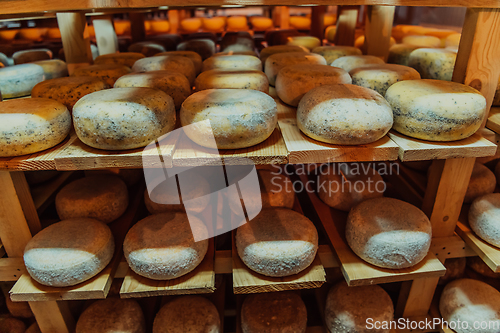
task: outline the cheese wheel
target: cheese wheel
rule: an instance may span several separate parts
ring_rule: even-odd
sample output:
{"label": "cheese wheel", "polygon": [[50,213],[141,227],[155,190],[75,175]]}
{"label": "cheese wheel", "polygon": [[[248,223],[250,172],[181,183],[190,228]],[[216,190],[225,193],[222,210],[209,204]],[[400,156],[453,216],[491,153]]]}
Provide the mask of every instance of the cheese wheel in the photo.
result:
{"label": "cheese wheel", "polygon": [[461,36],[461,34],[459,33],[455,33],[447,36],[445,40],[445,46],[447,47],[454,46],[458,47],[460,42]]}
{"label": "cheese wheel", "polygon": [[[357,286],[349,287],[344,280],[330,289],[327,296],[325,310],[325,319],[326,325],[330,332],[343,333],[349,333],[353,332],[360,333],[367,333],[374,332],[373,328],[368,328],[370,320],[374,323],[384,324],[394,320],[394,307],[391,298],[384,289],[377,285]],[[381,328],[374,330],[378,333],[391,333],[390,329]]]}
{"label": "cheese wheel", "polygon": [[384,64],[383,60],[377,57],[368,55],[356,55],[352,56],[347,56],[341,57],[335,60],[331,64],[331,66],[341,68],[348,72],[352,71],[352,70],[365,65],[374,64]]}
{"label": "cheese wheel", "polygon": [[36,171],[26,171],[24,172],[26,180],[27,181],[29,185],[37,185],[39,184],[47,181],[54,178],[60,174],[58,171],[54,170],[38,170]]}
{"label": "cheese wheel", "polygon": [[72,75],[75,76],[90,76],[97,77],[104,81],[108,86],[112,87],[118,78],[126,74],[131,73],[130,68],[123,65],[104,64],[102,65],[93,65],[81,67],[75,69]]}
{"label": "cheese wheel", "polygon": [[127,188],[125,184],[119,177],[111,175],[96,175],[98,176],[85,177],[74,181],[68,184],[61,189],[56,196],[55,204],[58,215],[61,220],[76,218],[90,218],[98,220],[104,223],[111,223],[122,215],[126,211],[129,201]]}
{"label": "cheese wheel", "polygon": [[[266,140],[273,132],[277,123],[277,108],[276,103],[272,97],[259,91],[246,89],[208,89],[196,93],[187,98],[183,104],[180,113],[180,119],[182,126],[201,123],[184,128],[184,133],[194,142],[205,147],[223,149],[234,149],[250,147]],[[215,140],[216,147],[212,146],[213,136]]]}
{"label": "cheese wheel", "polygon": [[351,145],[367,144],[381,139],[390,129],[393,123],[393,116],[390,106],[383,97],[371,89],[347,84],[343,85],[326,85],[314,88],[304,95],[297,108],[297,126],[304,134],[315,140],[332,144]]}
{"label": "cheese wheel", "polygon": [[206,298],[199,296],[181,296],[163,306],[157,314],[154,320],[153,327],[153,333],[185,333],[189,332],[198,333],[222,333],[220,317],[216,307]]}
{"label": "cheese wheel", "polygon": [[99,56],[95,59],[94,64],[99,65],[107,64],[123,65],[131,68],[136,61],[145,57],[142,53],[132,52],[124,52],[122,53],[115,53],[107,54]]}
{"label": "cheese wheel", "polygon": [[202,21],[201,18],[195,17],[191,18],[182,19],[180,23],[181,27],[184,31],[192,33],[192,32],[196,32],[200,29],[202,25]]}
{"label": "cheese wheel", "polygon": [[19,30],[18,35],[18,39],[29,41],[40,42],[43,38],[44,33],[45,34],[46,30],[42,28],[34,27],[36,28],[24,28]]}
{"label": "cheese wheel", "polygon": [[71,116],[67,108],[62,104],[56,101],[44,98],[32,98],[28,99],[19,99],[0,102],[0,157],[16,156],[35,153],[52,147],[63,141],[69,133],[71,128]]}
{"label": "cheese wheel", "polygon": [[244,16],[232,16],[227,18],[227,30],[237,30],[235,31],[243,30],[247,30],[248,28],[247,18]]}
{"label": "cheese wheel", "polygon": [[80,77],[66,77],[53,79],[41,82],[34,87],[31,92],[32,98],[37,98],[39,97],[52,99],[64,104],[72,112],[73,107],[78,100],[87,94],[108,88],[108,86],[100,77],[82,76]]}
{"label": "cheese wheel", "polygon": [[132,68],[133,72],[146,72],[153,71],[164,70],[181,73],[189,80],[190,85],[193,85],[196,76],[196,72],[194,64],[191,60],[187,58],[182,56],[170,55],[165,55],[163,56],[157,56],[145,58],[140,60],[136,61]]}
{"label": "cheese wheel", "polygon": [[493,333],[497,332],[500,325],[500,292],[491,286],[481,281],[470,279],[460,279],[451,282],[445,286],[440,298],[439,305],[439,309],[443,319],[450,323],[454,323],[453,328],[456,333],[471,333],[475,332],[488,333]]}
{"label": "cheese wheel", "polygon": [[394,64],[375,64],[373,65],[367,65],[353,69],[349,73],[352,78],[352,82],[353,84],[374,90],[383,96],[384,96],[388,88],[395,83],[404,80],[413,80],[420,79],[420,74],[414,69],[410,67]]}
{"label": "cheese wheel", "polygon": [[78,218],[63,221],[53,224],[37,233],[28,243],[24,251],[24,261],[27,271],[34,280],[43,285],[57,287],[63,287],[72,286],[88,280],[96,275],[105,268],[112,259],[115,247],[113,236],[108,226],[96,220],[87,218]]}
{"label": "cheese wheel", "polygon": [[313,223],[306,217],[290,209],[280,208],[270,208],[261,211],[255,218],[238,228],[236,234],[236,247],[241,260],[252,270],[262,275],[274,277],[282,277],[296,274],[306,269],[314,260],[318,247],[318,233]]}
{"label": "cheese wheel", "polygon": [[27,328],[29,329],[26,329],[25,333],[41,333],[41,329],[40,331],[38,324],[37,323],[33,323],[30,327]]}
{"label": "cheese wheel", "polygon": [[180,43],[177,47],[177,51],[192,51],[197,53],[202,57],[203,61],[213,55],[216,51],[216,47],[215,42],[209,39],[193,39]]}
{"label": "cheese wheel", "polygon": [[411,36],[406,36],[402,39],[402,43],[405,44],[414,45],[420,47],[424,47],[437,48],[441,47],[441,41],[439,38],[432,36],[410,35]]}
{"label": "cheese wheel", "polygon": [[151,33],[155,34],[159,34],[166,33],[170,30],[170,25],[169,21],[165,20],[160,20],[156,19],[150,21],[150,29]]}
{"label": "cheese wheel", "polygon": [[394,129],[402,134],[419,139],[435,141],[451,141],[464,139],[475,133],[480,127],[486,108],[486,100],[477,90],[462,84],[451,82],[432,80],[405,80],[394,84],[387,91],[385,97],[391,106],[394,113]]}
{"label": "cheese wheel", "polygon": [[329,66],[313,64],[297,64],[284,67],[279,72],[277,76],[275,85],[277,94],[282,101],[292,106],[297,106],[304,95],[313,88],[324,85],[337,84],[351,84],[351,78],[348,73],[341,69]]}
{"label": "cheese wheel", "polygon": [[284,53],[279,53],[271,55],[266,59],[265,68],[265,72],[268,78],[270,85],[275,86],[276,77],[280,70],[285,67],[296,64],[315,64],[326,65],[325,59],[320,55],[312,53],[298,52],[288,52]]}
{"label": "cheese wheel", "polygon": [[[364,47],[365,47],[364,42],[365,44],[365,36],[363,35],[356,38],[354,45],[357,48],[365,50]],[[391,47],[396,44],[396,40],[391,36],[390,38],[389,47]]]}
{"label": "cheese wheel", "polygon": [[8,315],[2,315],[4,314],[0,315],[0,333],[25,333],[26,331],[26,326],[22,320],[15,318],[12,317]]}
{"label": "cheese wheel", "polygon": [[52,53],[53,52],[48,49],[44,48],[40,49],[35,49],[18,51],[13,54],[12,57],[13,60],[16,65],[21,64],[35,62],[33,61],[47,60],[52,59]]}
{"label": "cheese wheel", "polygon": [[[9,312],[13,317],[20,318],[30,318],[34,317],[34,315],[30,307],[28,302],[14,302],[9,298],[11,297],[6,297],[5,300],[5,304]],[[11,287],[7,284],[5,284],[1,287],[5,288],[4,291],[8,293],[8,288]]]}
{"label": "cheese wheel", "polygon": [[439,278],[438,284],[442,285],[459,278],[462,278],[465,272],[466,264],[466,258],[447,258],[444,264],[446,271],[445,275]]}
{"label": "cheese wheel", "polygon": [[451,81],[457,55],[456,52],[446,49],[419,48],[411,52],[408,61],[408,66],[415,68],[420,74],[423,79],[431,79]]}
{"label": "cheese wheel", "polygon": [[142,41],[144,42],[139,42],[132,44],[127,48],[128,52],[137,53],[142,53],[145,57],[150,57],[162,52],[165,52],[166,50],[164,46],[157,42],[151,41]]}
{"label": "cheese wheel", "polygon": [[33,63],[42,67],[44,71],[45,79],[46,80],[68,76],[68,70],[67,65],[64,61],[57,59],[52,59],[50,60],[45,60],[33,62]]}
{"label": "cheese wheel", "polygon": [[319,38],[311,36],[291,36],[293,37],[288,37],[287,45],[295,45],[304,47],[310,50],[311,50],[317,47],[321,46],[321,41]]}
{"label": "cheese wheel", "polygon": [[172,98],[176,109],[179,110],[183,102],[191,93],[191,86],[187,78],[181,73],[164,70],[160,70],[158,71],[154,71],[142,73],[135,73],[124,75],[117,80],[114,85],[115,88],[138,87],[146,87],[158,89],[164,92]]}
{"label": "cheese wheel", "polygon": [[382,178],[378,172],[367,165],[365,166],[358,163],[352,165],[345,163],[336,163],[325,166],[318,177],[317,189],[320,199],[329,206],[342,211],[350,211],[350,209],[363,201],[383,196],[386,186]]}
{"label": "cheese wheel", "polygon": [[267,94],[269,91],[269,85],[267,77],[262,71],[253,69],[246,70],[236,69],[214,69],[203,72],[196,78],[195,83],[196,91],[200,91],[210,89],[249,89],[261,91]]}
{"label": "cheese wheel", "polygon": [[0,92],[3,98],[12,98],[31,95],[30,94],[34,86],[45,79],[45,75],[43,67],[35,64],[24,64],[22,65],[18,65],[0,68]]}
{"label": "cheese wheel", "polygon": [[327,27],[325,30],[325,37],[329,43],[335,43],[336,27],[336,25],[334,25]]}
{"label": "cheese wheel", "polygon": [[313,49],[312,48],[312,52],[320,55],[324,57],[328,65],[331,65],[332,62],[341,57],[352,55],[363,55],[360,49],[356,47],[348,46],[320,46]]}
{"label": "cheese wheel", "polygon": [[14,39],[19,32],[19,30],[17,29],[8,29],[6,30],[0,30],[0,38],[1,40],[10,41]]}
{"label": "cheese wheel", "polygon": [[490,193],[474,199],[469,211],[469,224],[472,230],[482,239],[493,246],[500,247],[500,222],[499,218],[500,214],[500,193]]}
{"label": "cheese wheel", "polygon": [[212,31],[219,31],[223,30],[226,24],[226,20],[222,17],[217,17],[205,18],[206,17],[202,18],[203,29],[205,30]]}
{"label": "cheese wheel", "polygon": [[274,292],[248,295],[243,302],[241,310],[241,325],[242,333],[305,333],[307,326],[307,310],[304,303],[298,294],[288,291],[283,292]]}
{"label": "cheese wheel", "polygon": [[249,69],[262,70],[262,66],[261,61],[257,57],[246,55],[226,55],[224,56],[210,57],[203,62],[203,71],[206,71],[214,69],[234,69],[247,70]]}
{"label": "cheese wheel", "polygon": [[4,65],[0,67],[6,67],[11,65],[11,62],[13,62],[13,60],[7,57],[4,53],[0,52],[0,64]]}
{"label": "cheese wheel", "polygon": [[157,55],[158,56],[162,56],[166,55],[166,56],[170,55],[177,56],[185,57],[191,60],[193,63],[195,67],[196,75],[197,75],[201,72],[202,68],[202,64],[203,62],[201,56],[197,53],[193,51],[166,51],[168,52],[163,52]]}
{"label": "cheese wheel", "polygon": [[273,27],[273,23],[272,19],[265,17],[251,17],[250,20],[251,23],[254,31],[263,31],[269,29]]}
{"label": "cheese wheel", "polygon": [[86,333],[90,332],[99,333],[108,333],[112,332],[127,333],[146,333],[146,326],[144,316],[141,308],[135,300],[114,298],[108,298],[103,300],[97,300],[84,311],[80,316],[76,325],[76,329],[75,333]]}
{"label": "cheese wheel", "polygon": [[164,47],[166,51],[172,51],[176,50],[178,44],[182,41],[182,37],[180,35],[176,34],[167,34],[163,33],[161,34],[148,36],[148,39],[153,42],[159,43],[160,44]]}
{"label": "cheese wheel", "polygon": [[500,273],[495,272],[486,264],[485,263],[482,258],[478,257],[467,257],[466,262],[467,267],[473,270],[473,271],[486,277],[497,279],[500,278]]}
{"label": "cheese wheel", "polygon": [[115,31],[115,33],[119,36],[130,34],[131,30],[131,22],[126,20],[115,20],[114,19],[113,24]]}
{"label": "cheese wheel", "polygon": [[324,27],[330,26],[336,23],[337,18],[336,14],[332,13],[325,13],[324,16],[323,23]]}
{"label": "cheese wheel", "polygon": [[[125,257],[131,269],[139,275],[155,280],[170,280],[184,275],[194,270],[202,261],[208,249],[208,233],[204,224],[194,216],[189,217],[184,213],[174,212],[153,215],[142,219],[130,229],[125,238],[123,248]],[[193,234],[204,240],[194,242]]]}
{"label": "cheese wheel", "polygon": [[274,54],[282,53],[295,52],[309,52],[309,50],[299,46],[291,45],[274,45],[276,46],[272,46],[266,47],[260,51],[260,58],[262,62],[263,66],[265,66],[266,61],[268,57]]}
{"label": "cheese wheel", "polygon": [[403,201],[391,198],[376,198],[362,202],[351,210],[347,218],[346,229],[346,239],[352,250],[362,259],[373,265],[384,268],[399,269],[411,267],[422,261],[427,254],[430,248],[432,228],[428,217],[418,208]]}
{"label": "cheese wheel", "polygon": [[211,57],[230,55],[248,55],[252,56],[259,57],[255,51],[228,51],[226,52],[220,52],[216,53]]}
{"label": "cheese wheel", "polygon": [[158,138],[174,129],[176,121],[175,106],[172,98],[160,90],[149,88],[138,87],[136,88],[115,88],[92,93],[85,96],[77,102],[73,108],[73,120],[76,133],[80,140],[91,147],[100,149],[117,150],[133,149],[146,146]]}
{"label": "cheese wheel", "polygon": [[311,27],[311,19],[307,17],[299,16],[290,16],[289,18],[289,22],[290,26],[299,30],[309,30]]}
{"label": "cheese wheel", "polygon": [[496,185],[496,178],[494,173],[488,168],[482,164],[476,162],[473,169],[466,193],[464,199],[464,203],[471,203],[477,198],[490,193],[494,192]]}
{"label": "cheese wheel", "polygon": [[249,32],[243,31],[238,31],[236,32],[229,32],[225,33],[221,41],[220,46],[221,51],[227,52],[230,51],[253,51],[255,47],[253,38]]}
{"label": "cheese wheel", "polygon": [[413,45],[405,44],[397,44],[390,47],[389,52],[387,63],[393,64],[397,64],[401,65],[408,66],[410,54],[415,50],[421,47]]}

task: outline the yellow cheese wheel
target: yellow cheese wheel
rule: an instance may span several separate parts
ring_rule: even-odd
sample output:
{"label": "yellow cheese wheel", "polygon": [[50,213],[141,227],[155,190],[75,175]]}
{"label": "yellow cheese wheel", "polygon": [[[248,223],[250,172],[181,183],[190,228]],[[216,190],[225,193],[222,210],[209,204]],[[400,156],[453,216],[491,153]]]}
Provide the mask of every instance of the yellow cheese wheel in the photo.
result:
{"label": "yellow cheese wheel", "polygon": [[157,54],[157,56],[170,55],[180,56],[185,57],[191,60],[195,66],[196,74],[197,75],[201,72],[202,68],[202,64],[203,62],[201,56],[197,53],[193,51],[166,51],[168,52],[164,52]]}
{"label": "yellow cheese wheel", "polygon": [[22,39],[33,41],[38,41],[42,40],[42,38],[46,31],[44,29],[38,28],[24,28],[19,30],[19,38]]}
{"label": "yellow cheese wheel", "polygon": [[265,17],[251,17],[250,20],[251,23],[254,31],[263,31],[269,29],[273,27],[273,23],[272,19]]}
{"label": "yellow cheese wheel", "polygon": [[25,96],[30,94],[34,86],[45,79],[45,74],[43,68],[35,64],[25,64],[0,68],[0,92],[3,98],[11,98]]}
{"label": "yellow cheese wheel", "polygon": [[170,28],[170,24],[168,20],[161,20],[157,19],[159,20],[151,20],[150,23],[150,32],[153,34],[161,34],[169,32]]}
{"label": "yellow cheese wheel", "polygon": [[392,46],[391,46],[389,50],[389,53],[387,62],[393,64],[397,64],[401,65],[408,66],[409,58],[409,57],[412,52],[420,47],[418,46],[406,44],[396,44]]}
{"label": "yellow cheese wheel", "polygon": [[331,65],[332,62],[337,59],[344,56],[355,55],[363,55],[360,49],[356,47],[348,46],[320,46],[313,49],[312,48],[312,52],[320,55],[324,57],[328,65]]}
{"label": "yellow cheese wheel", "polygon": [[269,85],[267,77],[262,71],[253,69],[246,70],[236,69],[214,69],[212,70],[204,71],[197,77],[195,83],[196,91],[211,89],[251,89],[261,91],[267,94],[269,91]]}
{"label": "yellow cheese wheel", "polygon": [[[360,49],[364,48],[365,36],[363,35],[356,38],[354,46]],[[390,47],[391,47],[396,44],[396,40],[391,35],[390,40]]]}
{"label": "yellow cheese wheel", "polygon": [[131,72],[130,68],[126,66],[120,65],[106,64],[101,65],[92,65],[78,68],[73,72],[73,76],[92,76],[97,77],[103,80],[108,86],[112,87],[117,79],[122,76]]}
{"label": "yellow cheese wheel", "polygon": [[411,53],[408,59],[408,66],[415,68],[420,74],[423,79],[431,79],[451,81],[457,55],[455,52],[445,49],[421,48],[411,51]]}
{"label": "yellow cheese wheel", "polygon": [[125,52],[121,53],[113,53],[99,56],[95,59],[94,64],[99,65],[104,64],[108,64],[123,65],[131,68],[136,61],[145,57],[142,53],[130,52]]}
{"label": "yellow cheese wheel", "polygon": [[336,26],[334,25],[330,26],[325,29],[325,37],[330,43],[334,43],[335,41],[336,30]]}
{"label": "yellow cheese wheel", "polygon": [[215,69],[237,69],[244,70],[251,69],[262,70],[262,64],[259,58],[254,56],[244,55],[228,55],[224,56],[210,57],[203,62],[203,71]]}
{"label": "yellow cheese wheel", "polygon": [[14,39],[18,33],[20,31],[17,29],[8,29],[6,30],[0,30],[0,38],[1,40],[10,41]]}
{"label": "yellow cheese wheel", "polygon": [[196,76],[196,72],[194,64],[189,58],[181,56],[175,55],[165,55],[163,56],[157,56],[145,58],[140,60],[136,61],[132,68],[133,72],[144,72],[162,70],[167,70],[177,72],[182,74],[186,76],[192,86]]}
{"label": "yellow cheese wheel", "polygon": [[224,29],[226,22],[226,20],[222,17],[213,17],[209,18],[203,18],[203,27],[205,30],[212,31],[220,31]]}
{"label": "yellow cheese wheel", "polygon": [[270,85],[275,85],[276,77],[280,70],[284,67],[295,64],[317,64],[326,65],[326,60],[320,55],[314,53],[296,52],[288,52],[284,53],[273,54],[266,59],[265,68],[265,72],[268,77]]}
{"label": "yellow cheese wheel", "polygon": [[232,16],[227,18],[227,30],[234,30],[238,31],[242,30],[246,30],[248,29],[247,18],[244,16]]}
{"label": "yellow cheese wheel", "polygon": [[45,79],[46,80],[68,76],[68,70],[67,65],[64,61],[57,59],[52,59],[48,60],[36,61],[33,63],[42,67],[44,71]]}
{"label": "yellow cheese wheel", "polygon": [[293,45],[302,46],[310,50],[320,46],[321,44],[321,39],[320,41],[317,37],[309,36],[291,36],[293,37],[288,37],[287,45]]}
{"label": "yellow cheese wheel", "polygon": [[327,27],[332,25],[336,23],[337,18],[336,14],[330,13],[326,13],[325,12],[323,21],[324,27]]}
{"label": "yellow cheese wheel", "polygon": [[201,18],[195,18],[188,18],[181,20],[180,24],[182,29],[187,32],[196,32],[200,29],[202,25],[202,21]]}
{"label": "yellow cheese wheel", "polygon": [[331,64],[331,66],[341,68],[348,72],[352,71],[354,69],[365,65],[374,64],[384,64],[383,60],[377,57],[369,55],[355,55],[351,56],[347,56],[341,57],[335,60]]}
{"label": "yellow cheese wheel", "polygon": [[131,23],[132,22],[123,20],[119,21],[116,20],[113,22],[115,31],[118,36],[121,36],[125,35],[130,34],[131,30]]}
{"label": "yellow cheese wheel", "polygon": [[311,27],[311,19],[307,17],[299,16],[290,16],[289,21],[290,26],[299,30],[309,30]]}
{"label": "yellow cheese wheel", "polygon": [[461,36],[461,34],[459,33],[455,33],[447,36],[445,40],[445,46],[448,47],[458,47],[460,42]]}
{"label": "yellow cheese wheel", "polygon": [[402,39],[402,43],[422,47],[426,47],[437,48],[441,47],[441,41],[439,38],[432,36],[418,36],[410,35],[412,36],[407,36]]}
{"label": "yellow cheese wheel", "polygon": [[48,49],[43,48],[41,49],[35,49],[19,51],[15,52],[12,56],[13,59],[15,64],[21,64],[33,62],[35,61],[46,60],[52,59],[52,53],[53,52]]}
{"label": "yellow cheese wheel", "polygon": [[49,28],[47,31],[46,36],[47,38],[52,39],[60,39],[61,37],[61,33],[59,29],[60,28]]}

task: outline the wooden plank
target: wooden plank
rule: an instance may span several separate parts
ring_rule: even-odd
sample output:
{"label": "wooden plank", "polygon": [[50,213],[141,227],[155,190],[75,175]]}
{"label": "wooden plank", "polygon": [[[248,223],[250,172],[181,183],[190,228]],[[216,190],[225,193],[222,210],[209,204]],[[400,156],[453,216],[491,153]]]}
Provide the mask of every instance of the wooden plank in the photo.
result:
{"label": "wooden plank", "polygon": [[445,259],[454,258],[460,258],[473,256],[477,255],[475,251],[469,246],[456,234],[449,237],[433,238],[432,241],[430,251],[443,263]]}
{"label": "wooden plank", "polygon": [[31,187],[31,193],[36,210],[39,214],[44,211],[47,206],[56,193],[63,185],[73,174],[73,172],[61,172],[57,177],[41,184],[36,185]]}
{"label": "wooden plank", "polygon": [[170,25],[170,33],[175,34],[178,32],[180,22],[179,15],[179,11],[177,10],[169,10],[168,13],[168,17]]}
{"label": "wooden plank", "polygon": [[280,6],[278,10],[279,10],[279,25],[280,29],[289,29],[289,16],[290,18],[289,11],[289,7],[287,6]]}
{"label": "wooden plank", "polygon": [[34,204],[30,189],[23,172],[11,172],[10,174],[20,203],[27,223],[29,227],[31,234],[34,235],[41,230],[41,226],[39,218],[38,213]]}
{"label": "wooden plank", "polygon": [[367,16],[365,28],[365,43],[364,47],[366,51],[366,54],[379,57],[386,61],[389,53],[390,42],[395,10],[395,6],[367,6]]}
{"label": "wooden plank", "polygon": [[92,22],[95,30],[97,47],[99,51],[99,55],[103,55],[108,54],[119,52],[118,45],[118,38],[115,31],[113,23],[113,15],[102,15],[93,18]]}
{"label": "wooden plank", "polygon": [[[146,36],[145,27],[144,13],[142,12],[138,12],[134,11],[129,13],[129,16],[131,24],[131,35],[132,41],[133,43],[137,42],[144,41]],[[171,28],[171,33],[177,33],[172,31],[172,20],[170,20]]]}
{"label": "wooden plank", "polygon": [[336,25],[336,32],[334,40],[335,45],[339,45],[354,46],[355,38],[355,30],[358,18],[359,8],[352,3],[347,6],[339,6],[338,9],[339,14]]}
{"label": "wooden plank", "polygon": [[324,16],[327,9],[327,7],[325,6],[315,6],[311,8],[311,26],[310,35],[316,37],[322,42],[324,38],[324,33],[325,29],[324,24]]}
{"label": "wooden plank", "polygon": [[404,282],[399,295],[398,303],[396,307],[395,315],[398,317],[408,317],[425,316],[429,311],[434,294],[436,288],[440,277],[431,277],[429,278],[422,278]]}
{"label": "wooden plank", "polygon": [[486,127],[498,134],[500,134],[500,107],[491,107],[490,111],[486,125]]}
{"label": "wooden plank", "polygon": [[388,135],[399,147],[399,157],[401,161],[417,161],[422,160],[445,159],[472,157],[481,157],[495,155],[497,146],[481,136],[477,133],[463,140],[450,142],[432,142],[408,137],[393,130],[391,130]]}
{"label": "wooden plank", "polygon": [[[57,19],[59,28],[61,32],[61,37],[65,55],[65,59],[68,65],[68,71],[70,76],[76,68],[92,63],[93,59],[90,47],[90,39],[86,22],[85,14],[82,12],[78,13],[57,13]],[[31,3],[28,7],[32,8]],[[74,4],[76,3],[70,2],[70,3]]]}
{"label": "wooden plank", "polygon": [[41,303],[35,302],[30,302],[29,304],[41,332],[73,333],[74,332],[75,324],[75,320],[72,315],[67,302],[50,301]]}
{"label": "wooden plank", "polygon": [[8,282],[17,281],[20,277],[22,275],[26,273],[26,269],[24,265],[24,262],[22,258],[2,258],[0,261],[0,282]]}

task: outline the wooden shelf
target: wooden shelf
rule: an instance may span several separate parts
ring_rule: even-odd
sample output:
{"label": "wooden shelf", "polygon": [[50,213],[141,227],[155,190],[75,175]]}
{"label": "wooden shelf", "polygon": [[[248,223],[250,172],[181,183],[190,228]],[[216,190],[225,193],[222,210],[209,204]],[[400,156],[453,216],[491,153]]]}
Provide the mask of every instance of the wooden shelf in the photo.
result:
{"label": "wooden shelf", "polygon": [[490,111],[486,125],[486,127],[498,134],[500,134],[500,107],[491,107]]}
{"label": "wooden shelf", "polygon": [[52,198],[54,198],[57,192],[66,182],[73,174],[73,172],[62,172],[55,177],[55,178],[37,185],[30,187],[31,193],[35,207],[39,215],[41,214],[50,203]]}

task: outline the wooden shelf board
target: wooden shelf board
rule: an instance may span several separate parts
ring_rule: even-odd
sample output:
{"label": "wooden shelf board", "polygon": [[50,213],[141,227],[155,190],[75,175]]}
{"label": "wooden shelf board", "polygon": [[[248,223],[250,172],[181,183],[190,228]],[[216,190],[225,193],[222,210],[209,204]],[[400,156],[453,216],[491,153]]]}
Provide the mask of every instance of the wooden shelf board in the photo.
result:
{"label": "wooden shelf board", "polygon": [[490,111],[486,125],[486,127],[498,134],[500,134],[500,107],[491,107]]}
{"label": "wooden shelf board", "polygon": [[40,216],[41,213],[46,207],[50,201],[50,200],[74,172],[62,172],[55,177],[55,178],[43,183],[31,187],[31,193],[35,207]]}
{"label": "wooden shelf board", "polygon": [[27,274],[26,267],[25,269],[23,258],[2,258],[0,261],[0,282],[8,282],[17,281],[23,274]]}
{"label": "wooden shelf board", "polygon": [[411,138],[391,130],[388,135],[399,147],[399,157],[401,161],[413,161],[439,159],[478,157],[493,156],[496,152],[497,146],[477,133],[463,140],[450,142],[435,142],[427,141]]}

